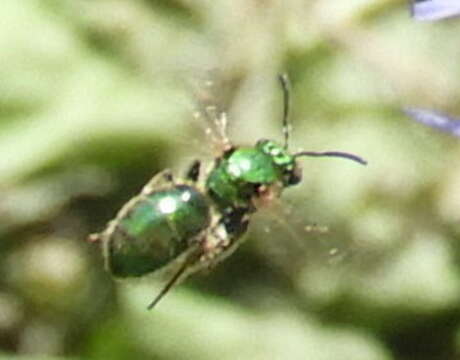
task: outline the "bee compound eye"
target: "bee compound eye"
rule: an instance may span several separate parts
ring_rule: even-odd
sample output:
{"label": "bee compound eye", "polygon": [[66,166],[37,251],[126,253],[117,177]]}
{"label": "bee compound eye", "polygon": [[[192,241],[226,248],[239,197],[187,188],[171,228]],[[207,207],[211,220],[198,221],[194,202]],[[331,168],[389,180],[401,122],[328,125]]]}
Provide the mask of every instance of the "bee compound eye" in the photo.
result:
{"label": "bee compound eye", "polygon": [[291,186],[296,185],[300,183],[302,179],[302,173],[300,168],[295,168],[287,174],[287,186]]}

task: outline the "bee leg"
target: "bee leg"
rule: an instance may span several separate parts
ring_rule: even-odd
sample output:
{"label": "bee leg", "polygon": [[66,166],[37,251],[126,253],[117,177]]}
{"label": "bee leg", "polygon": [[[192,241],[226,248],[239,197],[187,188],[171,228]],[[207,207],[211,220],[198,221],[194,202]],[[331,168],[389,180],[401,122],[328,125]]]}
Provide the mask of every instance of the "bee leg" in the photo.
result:
{"label": "bee leg", "polygon": [[101,234],[99,233],[93,233],[89,235],[88,234],[86,241],[90,243],[94,243],[102,241],[101,240]]}
{"label": "bee leg", "polygon": [[170,169],[166,169],[152,177],[152,179],[144,186],[142,190],[142,194],[147,195],[151,194],[154,191],[160,186],[165,185],[169,185],[174,183],[174,178]]}
{"label": "bee leg", "polygon": [[193,182],[194,183],[198,182],[199,177],[200,175],[201,165],[201,161],[199,160],[194,160],[186,172],[185,176],[187,180],[189,180]]}
{"label": "bee leg", "polygon": [[[163,185],[174,185],[174,179],[172,173],[170,169],[166,169],[153,176],[149,182],[144,186],[141,192],[144,195],[149,195],[153,192],[159,187]],[[87,237],[87,241],[91,243],[95,243],[103,241],[103,232],[99,233],[95,233],[91,234]]]}
{"label": "bee leg", "polygon": [[223,258],[222,256],[230,246],[232,242],[231,236],[229,236],[223,223],[219,222],[216,225],[209,229],[209,231],[202,241],[201,246],[202,250],[202,254],[200,260],[208,270],[214,268]]}
{"label": "bee leg", "polygon": [[193,266],[199,262],[200,257],[202,253],[202,249],[199,247],[195,247],[186,257],[183,262],[179,267],[173,274],[169,280],[155,297],[152,302],[148,305],[147,310],[150,310],[155,307],[162,298],[180,281],[190,274],[190,270],[193,270]]}
{"label": "bee leg", "polygon": [[158,303],[171,289],[178,281],[181,277],[190,264],[190,263],[191,262],[186,260],[181,266],[178,270],[155,297],[153,301],[148,305],[147,310],[150,310],[154,308]]}
{"label": "bee leg", "polygon": [[204,238],[201,246],[203,253],[200,260],[205,263],[205,267],[209,270],[215,267],[220,262],[232,254],[237,248],[247,230],[250,220],[249,213],[249,209],[245,208],[239,208],[220,218],[215,225],[210,228],[206,237]]}

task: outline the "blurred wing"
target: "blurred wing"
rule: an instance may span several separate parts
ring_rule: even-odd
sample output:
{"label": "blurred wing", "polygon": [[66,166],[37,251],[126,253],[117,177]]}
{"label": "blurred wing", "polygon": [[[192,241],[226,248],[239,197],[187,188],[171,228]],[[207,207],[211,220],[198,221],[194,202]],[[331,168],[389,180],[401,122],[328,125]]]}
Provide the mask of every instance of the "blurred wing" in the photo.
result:
{"label": "blurred wing", "polygon": [[456,16],[460,16],[460,0],[412,0],[411,5],[411,12],[414,19],[421,21],[434,21],[450,17]]}
{"label": "blurred wing", "polygon": [[200,74],[195,74],[194,78],[190,83],[191,91],[195,99],[196,109],[194,116],[204,128],[214,152],[214,156],[219,156],[231,147],[231,143],[227,134],[227,111],[231,106],[232,99],[237,91],[241,79],[237,78],[228,78],[223,74],[218,71],[210,71]]}
{"label": "blurred wing", "polygon": [[419,122],[431,127],[438,129],[442,131],[447,132],[460,137],[460,119],[456,119],[451,117],[432,110],[429,110],[417,108],[405,108],[403,110],[406,115]]}

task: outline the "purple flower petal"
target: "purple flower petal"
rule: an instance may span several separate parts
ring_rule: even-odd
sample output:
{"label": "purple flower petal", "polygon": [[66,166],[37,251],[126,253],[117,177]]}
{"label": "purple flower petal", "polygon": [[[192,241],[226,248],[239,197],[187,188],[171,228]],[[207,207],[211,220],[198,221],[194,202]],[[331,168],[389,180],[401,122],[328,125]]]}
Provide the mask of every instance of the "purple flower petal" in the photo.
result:
{"label": "purple flower petal", "polygon": [[403,108],[404,113],[413,119],[423,124],[460,137],[460,119],[456,119],[436,111],[417,108]]}
{"label": "purple flower petal", "polygon": [[460,0],[412,0],[411,5],[411,9],[412,15],[416,20],[425,21],[434,21],[449,17],[460,16]]}

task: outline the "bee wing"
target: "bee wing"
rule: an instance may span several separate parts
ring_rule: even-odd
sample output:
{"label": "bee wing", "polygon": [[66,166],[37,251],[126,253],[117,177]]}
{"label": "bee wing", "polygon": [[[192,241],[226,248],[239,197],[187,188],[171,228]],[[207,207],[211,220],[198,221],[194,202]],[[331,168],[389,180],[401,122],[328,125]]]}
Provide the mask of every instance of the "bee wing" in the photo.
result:
{"label": "bee wing", "polygon": [[450,17],[456,16],[460,16],[460,0],[411,0],[411,9],[412,17],[417,20],[422,21],[434,21]]}
{"label": "bee wing", "polygon": [[195,119],[199,121],[209,139],[214,151],[213,156],[219,156],[232,146],[227,134],[227,111],[231,106],[232,101],[238,89],[241,79],[237,78],[227,77],[222,73],[218,71],[208,71],[203,74],[195,75],[191,81],[189,81],[189,86],[193,95],[196,106],[194,114]]}

